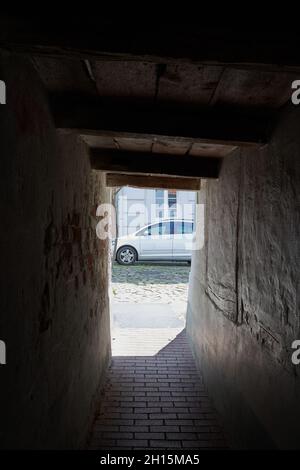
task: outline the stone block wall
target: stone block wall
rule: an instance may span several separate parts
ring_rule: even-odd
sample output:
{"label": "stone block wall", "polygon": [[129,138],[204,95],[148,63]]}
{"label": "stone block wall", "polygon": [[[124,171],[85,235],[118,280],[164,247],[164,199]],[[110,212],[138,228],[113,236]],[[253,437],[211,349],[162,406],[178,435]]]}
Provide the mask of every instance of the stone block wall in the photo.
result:
{"label": "stone block wall", "polygon": [[105,188],[103,174],[91,170],[87,146],[75,135],[60,135],[55,129],[43,87],[31,63],[14,55],[2,54],[0,58],[0,78],[6,82],[7,104],[0,106],[1,254],[0,339],[6,342],[7,364],[0,367],[0,448],[78,448],[84,446],[98,402],[104,374],[110,359],[110,348],[108,282],[109,257],[108,242],[99,240],[95,230],[97,222],[96,211],[98,204],[110,201],[110,191]]}
{"label": "stone block wall", "polygon": [[193,256],[188,308],[187,328],[195,356],[216,406],[222,417],[233,447],[246,448],[299,448],[300,396],[300,367],[292,364],[292,342],[300,337],[299,283],[300,197],[299,193],[300,179],[300,109],[291,105],[284,110],[270,143],[259,149],[246,149],[237,151],[224,161],[219,180],[204,182],[198,198],[205,206],[205,246]]}

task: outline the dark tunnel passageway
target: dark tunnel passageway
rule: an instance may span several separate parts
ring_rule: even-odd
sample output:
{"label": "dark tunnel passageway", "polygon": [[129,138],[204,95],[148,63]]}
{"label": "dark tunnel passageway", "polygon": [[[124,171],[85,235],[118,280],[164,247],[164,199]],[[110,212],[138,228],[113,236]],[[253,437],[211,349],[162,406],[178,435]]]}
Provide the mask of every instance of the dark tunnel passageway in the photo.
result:
{"label": "dark tunnel passageway", "polygon": [[[168,23],[158,32],[154,26],[131,30],[124,37],[100,21],[95,32],[95,18],[86,21],[81,30],[71,17],[65,30],[51,28],[34,18],[14,20],[1,17],[0,60],[1,251],[0,343],[6,357],[0,357],[1,389],[0,447],[4,449],[84,449],[102,400],[112,402],[113,414],[120,405],[116,387],[122,377],[121,368],[142,368],[145,388],[151,366],[157,376],[161,363],[176,376],[190,367],[198,404],[214,408],[226,433],[226,445],[233,449],[299,449],[300,394],[299,361],[293,358],[293,345],[299,338],[299,252],[300,108],[292,97],[300,72],[298,32],[287,34],[284,43],[273,33],[194,28],[184,24],[179,37],[177,26]],[[115,189],[123,186],[188,190],[197,191],[198,203],[203,206],[203,245],[193,253],[190,277],[185,338],[181,336],[151,358],[115,359],[111,368],[109,285],[110,281],[110,241],[97,237],[97,207],[111,203]],[[147,433],[161,433],[156,426],[174,426],[170,439],[185,448],[187,440],[173,435],[191,424],[170,424],[169,419],[160,417],[157,425],[139,423]],[[107,416],[101,415],[92,445],[103,446]],[[202,416],[195,416],[191,425],[195,431],[195,445],[201,442]],[[214,436],[215,423],[211,420],[207,446],[225,444]],[[154,393],[164,392],[176,396],[169,379],[165,390],[155,389]],[[208,389],[205,396],[200,378],[196,379],[196,368]],[[101,395],[105,387],[116,395]],[[168,32],[166,45],[162,40],[162,31]],[[147,389],[138,391],[151,401]],[[123,424],[111,423],[119,430]]]}

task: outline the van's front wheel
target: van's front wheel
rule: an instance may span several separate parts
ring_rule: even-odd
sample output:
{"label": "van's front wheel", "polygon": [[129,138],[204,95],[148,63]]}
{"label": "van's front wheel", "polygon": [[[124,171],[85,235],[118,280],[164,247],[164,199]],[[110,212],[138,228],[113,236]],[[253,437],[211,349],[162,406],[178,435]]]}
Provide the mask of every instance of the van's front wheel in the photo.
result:
{"label": "van's front wheel", "polygon": [[116,258],[118,263],[124,265],[130,265],[134,264],[137,260],[137,254],[136,250],[132,247],[128,246],[124,246],[118,249]]}

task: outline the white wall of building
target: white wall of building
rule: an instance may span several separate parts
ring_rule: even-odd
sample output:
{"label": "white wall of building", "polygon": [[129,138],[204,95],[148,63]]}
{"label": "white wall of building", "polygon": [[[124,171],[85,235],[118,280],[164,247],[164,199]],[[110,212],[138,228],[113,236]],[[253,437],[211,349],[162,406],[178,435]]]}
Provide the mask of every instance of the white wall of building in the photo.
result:
{"label": "white wall of building", "polygon": [[[153,223],[164,218],[182,217],[189,220],[193,219],[195,214],[196,192],[190,191],[176,191],[174,196],[172,191],[165,190],[147,189],[124,187],[119,192],[117,198],[118,232],[119,236],[127,235],[136,231],[148,224]],[[176,205],[171,205],[176,201]],[[158,202],[162,203],[160,206]]]}

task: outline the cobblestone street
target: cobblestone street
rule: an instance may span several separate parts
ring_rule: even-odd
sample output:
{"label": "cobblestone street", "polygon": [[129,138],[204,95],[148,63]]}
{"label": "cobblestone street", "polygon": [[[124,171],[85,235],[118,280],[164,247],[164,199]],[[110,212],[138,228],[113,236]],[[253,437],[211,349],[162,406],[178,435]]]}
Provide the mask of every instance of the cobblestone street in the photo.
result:
{"label": "cobblestone street", "polygon": [[190,268],[187,264],[138,264],[131,266],[122,266],[114,263],[112,273],[112,298],[113,302],[155,303],[159,302],[163,303],[182,302],[187,302],[188,284]]}

